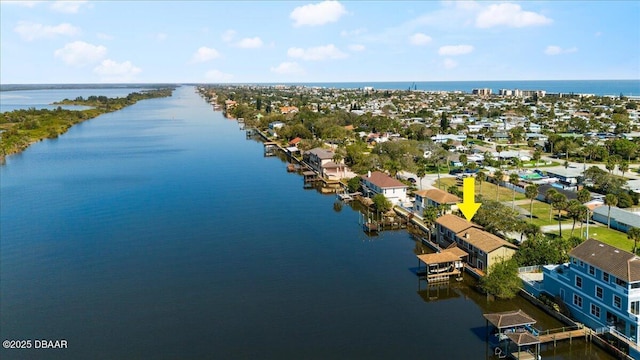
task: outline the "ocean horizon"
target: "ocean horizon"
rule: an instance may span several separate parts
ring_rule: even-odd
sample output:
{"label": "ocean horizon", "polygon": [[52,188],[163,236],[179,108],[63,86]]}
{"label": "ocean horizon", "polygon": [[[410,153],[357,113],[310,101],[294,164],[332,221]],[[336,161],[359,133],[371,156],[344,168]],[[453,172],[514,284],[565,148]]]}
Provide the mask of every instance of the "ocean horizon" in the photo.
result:
{"label": "ocean horizon", "polygon": [[[323,82],[260,82],[222,83],[218,85],[243,85],[272,86],[279,85],[317,87],[343,89],[357,89],[367,87],[372,87],[378,90],[403,90],[438,91],[457,91],[468,93],[477,88],[491,88],[493,93],[497,93],[500,89],[543,90],[549,93],[582,94],[591,94],[599,96],[640,96],[640,79],[615,79],[613,80],[481,80],[459,81],[387,81]],[[121,83],[97,84],[93,83],[79,84],[0,84],[0,91],[38,90],[45,89],[72,89],[95,88],[134,88],[154,87],[170,85],[209,85],[217,83],[182,82],[172,83],[160,82],[162,83]]]}

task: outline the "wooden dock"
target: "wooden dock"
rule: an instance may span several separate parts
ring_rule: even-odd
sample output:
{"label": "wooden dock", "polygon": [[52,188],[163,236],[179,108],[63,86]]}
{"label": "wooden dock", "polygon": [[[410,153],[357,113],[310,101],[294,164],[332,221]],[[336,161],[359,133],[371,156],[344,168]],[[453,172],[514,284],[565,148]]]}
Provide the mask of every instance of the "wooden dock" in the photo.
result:
{"label": "wooden dock", "polygon": [[567,340],[572,341],[572,339],[580,338],[584,338],[589,339],[593,336],[594,332],[590,329],[586,327],[578,328],[573,327],[571,328],[562,328],[551,330],[542,331],[538,336],[541,344],[553,342],[555,348],[557,341]]}

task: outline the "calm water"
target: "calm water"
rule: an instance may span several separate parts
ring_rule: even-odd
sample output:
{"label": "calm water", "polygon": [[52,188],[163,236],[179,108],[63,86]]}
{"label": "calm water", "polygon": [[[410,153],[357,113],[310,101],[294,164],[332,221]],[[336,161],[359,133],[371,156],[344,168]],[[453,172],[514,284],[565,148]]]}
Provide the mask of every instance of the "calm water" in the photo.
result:
{"label": "calm water", "polygon": [[[48,89],[19,90],[13,91],[0,91],[0,112],[8,112],[13,110],[34,108],[39,109],[55,109],[59,105],[50,105],[54,102],[66,99],[74,99],[79,96],[86,97],[94,95],[97,96],[106,96],[110,98],[117,97],[124,97],[133,92],[144,90],[143,88],[74,88],[70,89],[58,89],[54,90]],[[63,109],[78,110],[86,109],[89,107],[83,106],[77,106],[63,105]]]}
{"label": "calm water", "polygon": [[[67,339],[70,348],[63,350],[0,350],[1,359],[200,359],[205,358],[228,359],[487,359],[483,313],[521,308],[538,318],[543,329],[559,326],[519,298],[511,302],[491,302],[462,282],[447,288],[427,290],[410,270],[418,265],[414,253],[421,250],[406,231],[386,232],[376,237],[367,237],[358,226],[359,214],[346,205],[339,213],[333,209],[334,197],[303,189],[301,176],[286,172],[286,164],[277,158],[263,158],[261,143],[247,139],[236,123],[213,111],[190,87],[181,87],[171,98],[147,100],[78,125],[59,138],[35,144],[0,167],[0,339]],[[543,352],[544,359],[610,359],[599,349],[579,341]]]}

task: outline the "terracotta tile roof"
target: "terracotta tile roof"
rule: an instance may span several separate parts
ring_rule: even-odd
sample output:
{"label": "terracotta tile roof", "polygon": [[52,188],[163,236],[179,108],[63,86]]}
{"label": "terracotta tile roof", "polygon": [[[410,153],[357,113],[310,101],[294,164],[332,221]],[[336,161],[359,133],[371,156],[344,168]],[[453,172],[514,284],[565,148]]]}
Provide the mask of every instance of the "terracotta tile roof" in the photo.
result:
{"label": "terracotta tile roof", "polygon": [[446,228],[456,233],[460,232],[467,229],[475,226],[482,228],[478,225],[476,225],[462,218],[452,214],[446,214],[436,219],[436,223],[441,225]]}
{"label": "terracotta tile roof", "polygon": [[362,178],[381,188],[407,188],[407,186],[401,182],[379,171],[374,171],[376,172],[372,172],[370,177],[362,176]]}
{"label": "terracotta tile roof", "polygon": [[459,197],[442,190],[438,189],[427,189],[423,197],[430,199],[439,204],[453,204],[461,202],[461,200]]}
{"label": "terracotta tile roof", "polygon": [[640,258],[632,253],[625,251],[593,239],[589,239],[584,242],[573,249],[570,253],[571,256],[599,268],[604,271],[626,282],[635,282],[640,281]]}
{"label": "terracotta tile roof", "polygon": [[468,228],[468,229],[461,231],[456,234],[458,237],[463,238],[470,244],[486,253],[489,253],[504,246],[510,248],[518,250],[517,246],[495,235],[480,229],[473,227]]}

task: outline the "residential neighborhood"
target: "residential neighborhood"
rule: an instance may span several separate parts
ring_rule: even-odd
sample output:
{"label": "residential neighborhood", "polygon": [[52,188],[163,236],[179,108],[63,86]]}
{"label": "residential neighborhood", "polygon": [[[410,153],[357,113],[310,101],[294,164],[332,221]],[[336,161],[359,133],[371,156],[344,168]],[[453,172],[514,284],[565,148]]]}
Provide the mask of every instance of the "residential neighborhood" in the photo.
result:
{"label": "residential neighborhood", "polygon": [[[279,142],[294,159],[299,152],[302,163],[327,180],[340,180],[347,191],[372,200],[363,203],[382,216],[401,216],[424,232],[423,240],[440,256],[420,255],[419,260],[427,266],[427,277],[433,280],[459,275],[460,264],[487,283],[505,267],[536,267],[538,283],[528,290],[536,297],[544,293],[568,308],[573,319],[618,337],[629,344],[629,352],[639,355],[637,301],[634,290],[618,291],[619,286],[634,288],[633,265],[640,260],[637,242],[640,238],[640,123],[639,98],[553,93],[540,89],[501,89],[495,94],[489,89],[473,89],[469,92],[440,92],[364,89],[339,89],[297,86],[221,86],[201,87],[199,92],[215,107],[230,104],[222,109],[228,118],[245,118],[245,123],[264,132],[270,141]],[[475,179],[475,200],[482,204],[472,219],[466,219],[458,209],[463,197],[462,181],[470,176]],[[587,275],[606,281],[593,295],[580,287],[576,279],[584,267]],[[627,272],[615,270],[625,264],[631,269]],[[598,261],[598,253],[614,263]]]}

